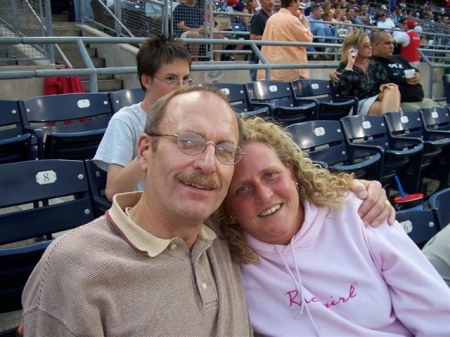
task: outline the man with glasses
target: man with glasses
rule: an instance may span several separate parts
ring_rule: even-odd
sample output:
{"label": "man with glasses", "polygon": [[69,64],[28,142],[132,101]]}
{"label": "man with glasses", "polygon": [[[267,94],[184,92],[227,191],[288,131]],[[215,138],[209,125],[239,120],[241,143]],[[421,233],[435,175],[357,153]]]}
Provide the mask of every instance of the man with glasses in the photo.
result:
{"label": "man with glasses", "polygon": [[144,132],[139,138],[136,164],[146,177],[144,191],[118,194],[114,196],[113,204],[107,214],[58,238],[47,250],[30,277],[23,293],[24,327],[25,336],[196,336],[252,336],[238,264],[232,262],[227,243],[217,237],[215,226],[203,223],[218,207],[225,198],[234,170],[234,166],[244,155],[239,145],[240,119],[227,102],[227,97],[217,89],[206,87],[186,87],[160,99],[151,107]]}
{"label": "man with glasses", "polygon": [[143,101],[123,108],[113,115],[103,138],[97,150],[94,161],[99,167],[107,172],[106,196],[111,201],[114,194],[136,190],[142,190],[144,186],[144,175],[139,169],[137,162],[137,151],[136,144],[139,137],[143,131],[147,114],[157,99],[183,86],[189,86],[194,82],[190,78],[191,57],[183,44],[173,39],[159,35],[145,41],[136,56],[138,76],[141,86],[145,94]]}

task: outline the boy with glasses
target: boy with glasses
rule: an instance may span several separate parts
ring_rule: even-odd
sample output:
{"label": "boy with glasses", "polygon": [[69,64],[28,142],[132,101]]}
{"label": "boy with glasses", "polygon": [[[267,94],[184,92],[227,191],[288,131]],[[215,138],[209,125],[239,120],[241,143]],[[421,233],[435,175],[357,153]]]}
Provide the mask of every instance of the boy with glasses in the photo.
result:
{"label": "boy with glasses", "polygon": [[157,99],[183,86],[190,86],[194,82],[190,77],[191,58],[188,51],[182,43],[174,39],[159,35],[144,42],[136,57],[138,77],[145,96],[142,102],[123,108],[113,115],[105,134],[97,150],[94,161],[99,167],[107,172],[106,196],[110,201],[115,193],[127,192],[135,190],[142,190],[144,186],[144,174],[139,170],[136,157],[137,153],[136,142],[143,131],[148,112]]}

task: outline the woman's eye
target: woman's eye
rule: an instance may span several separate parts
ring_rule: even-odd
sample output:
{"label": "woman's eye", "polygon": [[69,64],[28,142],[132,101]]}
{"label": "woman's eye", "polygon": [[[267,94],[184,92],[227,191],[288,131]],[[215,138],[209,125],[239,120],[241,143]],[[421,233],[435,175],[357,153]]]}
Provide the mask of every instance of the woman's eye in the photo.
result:
{"label": "woman's eye", "polygon": [[242,195],[246,193],[249,189],[249,187],[247,186],[243,186],[239,187],[236,191],[236,195]]}

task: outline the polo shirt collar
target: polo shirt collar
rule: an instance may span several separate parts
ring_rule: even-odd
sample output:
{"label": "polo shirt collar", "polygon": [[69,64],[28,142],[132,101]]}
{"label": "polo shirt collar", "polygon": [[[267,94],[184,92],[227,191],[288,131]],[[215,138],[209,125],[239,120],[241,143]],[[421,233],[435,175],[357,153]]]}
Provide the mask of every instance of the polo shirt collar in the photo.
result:
{"label": "polo shirt collar", "polygon": [[[162,239],[155,236],[146,231],[132,221],[130,217],[126,213],[124,209],[135,206],[142,196],[142,192],[131,192],[114,195],[113,200],[112,207],[107,211],[106,216],[110,223],[115,227],[118,232],[127,243],[135,249],[152,257],[155,257],[163,252],[169,245],[173,239]],[[217,236],[213,230],[204,224],[203,223],[199,236],[208,240],[214,240]]]}

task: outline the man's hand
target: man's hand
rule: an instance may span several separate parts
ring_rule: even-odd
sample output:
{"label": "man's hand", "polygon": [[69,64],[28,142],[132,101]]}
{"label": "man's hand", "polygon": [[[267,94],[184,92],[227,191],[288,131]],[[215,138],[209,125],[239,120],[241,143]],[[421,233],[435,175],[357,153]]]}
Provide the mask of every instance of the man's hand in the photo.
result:
{"label": "man's hand", "polygon": [[420,83],[420,73],[416,71],[414,74],[415,75],[411,78],[406,80],[408,85],[416,85]]}
{"label": "man's hand", "polygon": [[392,83],[385,83],[387,84],[382,84],[379,89],[380,91],[381,92],[382,92],[387,89],[394,88],[392,87],[397,88],[399,87],[396,84]]}
{"label": "man's hand", "polygon": [[329,77],[331,81],[335,84],[337,84],[339,82],[340,76],[343,74],[337,71],[332,71],[334,72],[329,73]]}
{"label": "man's hand", "polygon": [[384,189],[383,189],[379,181],[371,181],[354,179],[352,183],[352,190],[360,199],[364,200],[358,211],[358,213],[366,226],[369,225],[376,227],[380,225],[387,220],[390,226],[395,222],[395,210],[388,200]]}

